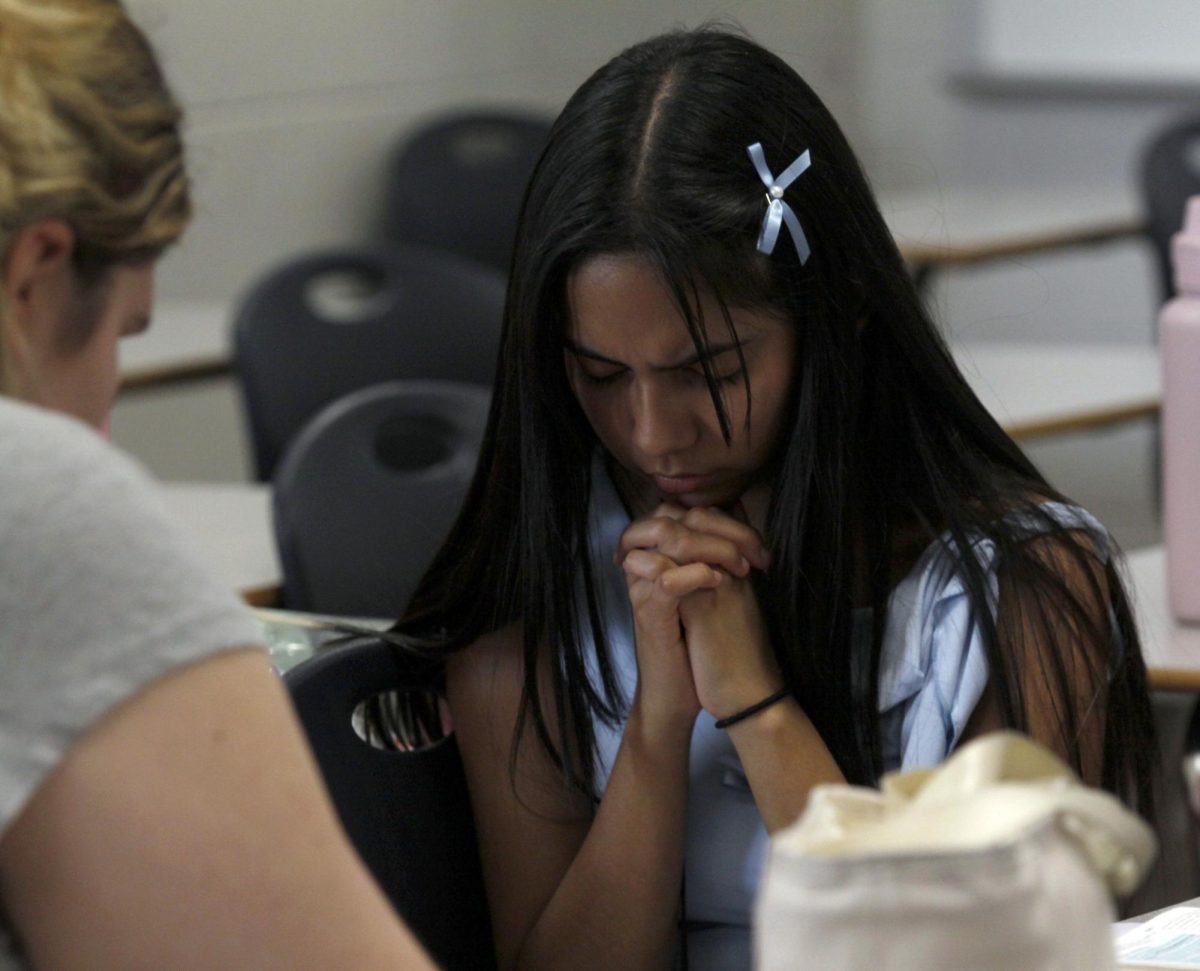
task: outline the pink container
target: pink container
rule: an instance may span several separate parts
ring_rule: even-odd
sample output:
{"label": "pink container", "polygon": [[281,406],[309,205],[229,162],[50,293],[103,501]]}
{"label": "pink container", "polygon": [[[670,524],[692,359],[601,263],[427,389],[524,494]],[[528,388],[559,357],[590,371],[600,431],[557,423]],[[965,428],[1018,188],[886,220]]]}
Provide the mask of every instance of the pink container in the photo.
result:
{"label": "pink container", "polygon": [[1200,196],[1193,196],[1188,202],[1183,230],[1172,239],[1172,250],[1177,296],[1164,305],[1158,320],[1163,371],[1162,406],[1163,510],[1169,596],[1172,613],[1181,621],[1200,622]]}

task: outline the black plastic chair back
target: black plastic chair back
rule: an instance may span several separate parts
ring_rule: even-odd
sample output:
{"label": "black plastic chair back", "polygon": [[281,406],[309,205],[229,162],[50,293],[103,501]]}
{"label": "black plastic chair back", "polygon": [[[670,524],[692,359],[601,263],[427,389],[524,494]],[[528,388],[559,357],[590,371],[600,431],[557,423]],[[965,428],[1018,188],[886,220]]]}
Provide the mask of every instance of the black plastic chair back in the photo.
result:
{"label": "black plastic chair back", "polygon": [[507,274],[510,266],[518,215],[528,181],[546,143],[551,120],[535,115],[493,111],[476,111],[437,118],[408,135],[400,145],[389,166],[383,231],[388,239],[431,246],[471,258]]}
{"label": "black plastic chair back", "polygon": [[273,483],[274,527],[282,565],[284,605],[292,609],[361,617],[397,617],[453,524],[471,481],[487,418],[489,389],[457,382],[427,381],[385,382],[345,396],[319,412],[289,447]]}
{"label": "black plastic chair back", "polygon": [[1174,295],[1170,249],[1171,237],[1181,229],[1186,199],[1200,193],[1200,111],[1172,124],[1154,136],[1143,151],[1141,167],[1141,185],[1148,234],[1153,244],[1163,302]]}
{"label": "black plastic chair back", "polygon": [[361,739],[350,721],[358,704],[386,691],[406,687],[405,675],[391,647],[375,640],[329,650],[289,670],[283,677],[349,839],[389,899],[440,967],[451,970],[494,968],[493,942],[471,807],[457,744],[453,734],[429,747],[414,751],[382,750]]}
{"label": "black plastic chair back", "polygon": [[286,445],[321,407],[352,391],[386,380],[424,378],[464,381],[490,385],[494,377],[504,303],[504,277],[490,269],[446,253],[414,247],[366,246],[326,250],[295,258],[265,275],[251,288],[238,309],[234,326],[234,367],[241,389],[258,480],[269,481]]}

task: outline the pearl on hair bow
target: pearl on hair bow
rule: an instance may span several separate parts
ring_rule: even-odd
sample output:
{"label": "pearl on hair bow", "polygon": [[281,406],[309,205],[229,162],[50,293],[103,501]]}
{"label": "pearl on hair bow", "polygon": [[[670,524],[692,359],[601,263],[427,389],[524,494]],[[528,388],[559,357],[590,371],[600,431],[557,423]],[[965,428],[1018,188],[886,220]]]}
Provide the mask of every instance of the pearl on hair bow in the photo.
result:
{"label": "pearl on hair bow", "polygon": [[767,191],[768,208],[764,215],[756,249],[769,256],[774,250],[782,223],[787,225],[801,265],[805,264],[810,256],[810,248],[802,227],[793,209],[783,199],[784,191],[811,166],[810,150],[806,150],[791,163],[777,178],[772,175],[766,163],[761,143],[755,143],[747,147],[747,151]]}

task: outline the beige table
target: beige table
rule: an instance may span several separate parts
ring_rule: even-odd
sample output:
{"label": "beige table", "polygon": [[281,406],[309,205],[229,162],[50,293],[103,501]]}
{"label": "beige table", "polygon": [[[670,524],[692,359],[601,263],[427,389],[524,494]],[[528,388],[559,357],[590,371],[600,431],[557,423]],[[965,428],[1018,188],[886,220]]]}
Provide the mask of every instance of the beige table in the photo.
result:
{"label": "beige table", "polygon": [[222,578],[252,605],[266,607],[278,605],[282,573],[272,528],[270,486],[254,483],[163,483],[162,489],[169,508],[191,534],[217,577]]}
{"label": "beige table", "polygon": [[[1159,408],[1160,380],[1157,350],[1151,345],[1094,343],[974,342],[954,347],[956,360],[981,400],[1014,437],[1025,439],[1155,416]],[[122,344],[122,385],[127,390],[219,375],[228,369],[226,306],[215,303],[167,303],[155,315],[154,324],[147,333]]]}
{"label": "beige table", "polygon": [[1144,224],[1137,198],[1132,194],[1079,188],[1054,190],[952,189],[888,193],[880,197],[880,207],[900,250],[920,284],[931,270],[975,264],[1055,250],[1135,238],[1144,233]]}
{"label": "beige table", "polygon": [[965,377],[985,406],[1014,438],[1024,440],[1154,417],[1159,411],[1161,376],[1157,347],[1149,345],[1117,343],[1044,343],[1004,341],[964,343],[953,347],[954,356]]}
{"label": "beige table", "polygon": [[230,334],[232,306],[226,302],[203,300],[160,300],[155,305],[150,328],[144,333],[122,341],[120,347],[121,389],[125,391],[204,379],[228,373],[230,366]]}
{"label": "beige table", "polygon": [[1161,545],[1128,553],[1128,561],[1131,592],[1152,688],[1170,691],[1200,692],[1200,625],[1181,624],[1172,617],[1168,605],[1166,579],[1165,550]]}

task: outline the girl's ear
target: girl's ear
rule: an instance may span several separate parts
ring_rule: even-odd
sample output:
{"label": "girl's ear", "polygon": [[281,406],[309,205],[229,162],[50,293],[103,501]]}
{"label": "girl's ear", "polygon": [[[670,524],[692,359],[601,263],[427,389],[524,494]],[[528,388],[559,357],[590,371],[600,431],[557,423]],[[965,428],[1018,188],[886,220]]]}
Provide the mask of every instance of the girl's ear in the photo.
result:
{"label": "girl's ear", "polygon": [[55,337],[65,317],[65,310],[72,296],[75,280],[74,256],[76,245],[75,231],[62,219],[44,219],[20,228],[13,236],[0,269],[0,289],[3,293],[5,336],[10,348],[19,353],[18,349],[41,346]]}

